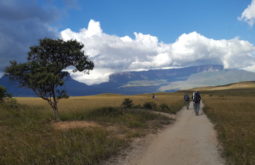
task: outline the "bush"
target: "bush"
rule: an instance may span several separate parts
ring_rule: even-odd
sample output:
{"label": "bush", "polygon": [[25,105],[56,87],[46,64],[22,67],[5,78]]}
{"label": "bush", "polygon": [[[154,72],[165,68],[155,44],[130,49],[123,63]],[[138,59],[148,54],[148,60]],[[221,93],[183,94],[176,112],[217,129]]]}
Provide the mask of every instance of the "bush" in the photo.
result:
{"label": "bush", "polygon": [[134,105],[133,108],[136,109],[142,109],[144,107],[142,105],[138,104],[136,105]]}
{"label": "bush", "polygon": [[99,108],[95,110],[94,110],[87,114],[88,117],[101,117],[99,116],[108,117],[117,117],[123,115],[124,112],[119,109],[120,108],[112,107],[102,107],[104,108]]}
{"label": "bush", "polygon": [[167,104],[160,104],[158,109],[156,110],[158,111],[172,114],[176,114],[177,110],[174,106],[170,108]]}
{"label": "bush", "polygon": [[129,98],[125,98],[122,103],[122,107],[126,109],[134,107],[133,106],[133,101],[130,99]]}
{"label": "bush", "polygon": [[143,108],[148,109],[156,109],[157,108],[157,104],[153,102],[147,102],[143,104]]}
{"label": "bush", "polygon": [[160,109],[164,111],[166,110],[170,110],[169,106],[165,104],[160,104]]}
{"label": "bush", "polygon": [[0,102],[3,102],[4,98],[6,97],[10,97],[12,96],[8,93],[7,92],[7,91],[4,87],[0,86]]}

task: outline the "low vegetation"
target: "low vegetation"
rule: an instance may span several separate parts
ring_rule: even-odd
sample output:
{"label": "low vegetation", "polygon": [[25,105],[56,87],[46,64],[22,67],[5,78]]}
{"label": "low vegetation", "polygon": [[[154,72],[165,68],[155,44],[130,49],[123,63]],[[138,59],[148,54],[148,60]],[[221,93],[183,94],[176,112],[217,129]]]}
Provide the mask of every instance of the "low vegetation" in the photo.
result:
{"label": "low vegetation", "polygon": [[122,107],[125,109],[131,108],[135,105],[133,105],[133,101],[130,99],[129,98],[125,98],[122,103]]}
{"label": "low vegetation", "polygon": [[215,125],[215,127],[218,133],[218,137],[223,147],[223,151],[222,153],[226,160],[228,165],[254,165],[255,163],[255,113],[255,104],[254,100],[255,94],[255,89],[253,88],[244,89],[239,89],[223,90],[211,91],[207,90],[206,92],[203,92],[205,105],[205,112]]}
{"label": "low vegetation", "polygon": [[[126,109],[120,108],[124,98],[130,98],[135,105],[143,105],[147,100],[152,100],[150,95],[125,96],[117,95],[97,95],[99,96],[72,97],[59,103],[61,124],[65,126],[58,129],[58,122],[54,122],[49,105],[38,98],[17,98],[17,102],[12,99],[7,102],[0,104],[0,164],[7,165],[17,165],[48,164],[52,165],[73,164],[79,165],[80,164],[97,164],[113,155],[118,154],[120,150],[126,147],[133,138],[143,136],[149,132],[153,132],[164,125],[169,124],[172,120],[164,116],[152,113],[146,109],[140,109],[130,108]],[[179,94],[159,94],[156,100],[157,104],[166,104],[168,106],[181,103]],[[72,127],[67,126],[72,124]]]}
{"label": "low vegetation", "polygon": [[4,101],[5,98],[10,98],[11,96],[4,87],[0,86],[0,103]]}

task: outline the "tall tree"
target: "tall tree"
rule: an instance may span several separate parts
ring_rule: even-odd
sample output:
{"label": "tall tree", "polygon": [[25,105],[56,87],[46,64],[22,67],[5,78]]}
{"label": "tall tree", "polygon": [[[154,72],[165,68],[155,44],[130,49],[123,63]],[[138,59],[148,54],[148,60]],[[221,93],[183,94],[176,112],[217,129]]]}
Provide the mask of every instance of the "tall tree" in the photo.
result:
{"label": "tall tree", "polygon": [[5,72],[10,78],[18,81],[21,86],[31,88],[36,95],[47,101],[52,108],[54,115],[55,120],[59,120],[58,103],[59,99],[63,98],[67,98],[68,96],[65,90],[61,89],[64,83],[64,79],[69,73],[63,70],[68,67],[72,67],[74,72],[79,71],[83,71],[86,73],[94,68],[94,64],[84,53],[83,49],[84,45],[74,40],[66,41],[59,39],[56,40],[52,39],[46,38],[39,41],[39,45],[30,47],[28,54],[27,62],[23,63],[18,63],[15,61],[11,61],[9,66],[6,68]]}

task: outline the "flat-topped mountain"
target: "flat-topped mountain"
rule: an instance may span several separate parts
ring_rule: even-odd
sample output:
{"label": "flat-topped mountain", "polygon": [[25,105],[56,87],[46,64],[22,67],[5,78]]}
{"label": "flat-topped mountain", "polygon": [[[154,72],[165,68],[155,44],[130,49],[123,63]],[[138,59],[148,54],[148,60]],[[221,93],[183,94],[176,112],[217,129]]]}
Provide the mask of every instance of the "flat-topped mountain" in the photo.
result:
{"label": "flat-topped mountain", "polygon": [[[203,86],[223,85],[225,84],[242,81],[250,81],[255,80],[255,73],[245,71],[241,70],[224,70],[223,66],[219,65],[205,65],[201,66],[194,66],[182,68],[141,71],[123,72],[110,75],[109,82],[107,82],[95,85],[87,85],[83,83],[76,81],[69,76],[65,79],[65,83],[63,87],[68,93],[71,96],[78,96],[100,94],[105,93],[128,94],[135,94],[150,93],[162,91],[175,91],[181,89],[198,87]],[[14,96],[35,96],[31,89],[24,88],[19,87],[18,83],[14,81],[9,79],[8,76],[3,76],[0,80],[0,85],[6,87],[9,92]]]}

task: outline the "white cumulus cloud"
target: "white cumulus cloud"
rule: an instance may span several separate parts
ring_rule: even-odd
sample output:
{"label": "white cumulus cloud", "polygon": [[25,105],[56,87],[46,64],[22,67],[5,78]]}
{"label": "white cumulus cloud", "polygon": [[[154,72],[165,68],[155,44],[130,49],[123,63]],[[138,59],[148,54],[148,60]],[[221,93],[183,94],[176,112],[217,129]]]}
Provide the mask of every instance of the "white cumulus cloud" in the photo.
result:
{"label": "white cumulus cloud", "polygon": [[67,69],[67,70],[70,74],[71,77],[76,80],[80,82],[86,83],[88,85],[98,84],[100,83],[109,81],[109,76],[113,73],[115,72],[110,69],[106,68],[103,69],[101,68],[95,68],[94,70],[90,71],[88,75],[86,74],[85,76],[84,72],[72,72],[72,69]]}
{"label": "white cumulus cloud", "polygon": [[160,42],[156,36],[135,32],[133,36],[118,36],[105,33],[102,29],[99,22],[91,20],[86,28],[81,29],[79,32],[75,32],[70,29],[63,30],[60,34],[62,39],[65,40],[75,39],[85,45],[84,51],[95,64],[95,68],[88,76],[82,72],[71,73],[71,76],[75,79],[90,85],[109,81],[109,75],[113,73],[125,71],[132,71],[181,67],[196,65],[213,64],[222,64],[226,68],[232,68],[245,69],[251,71],[255,71],[255,46],[247,41],[241,40],[238,38],[217,40],[210,38],[208,38],[197,32],[185,33],[179,36],[175,42],[169,43]]}
{"label": "white cumulus cloud", "polygon": [[251,4],[249,4],[247,8],[243,11],[241,15],[238,19],[246,22],[251,26],[253,26],[255,22],[255,0],[252,0]]}

